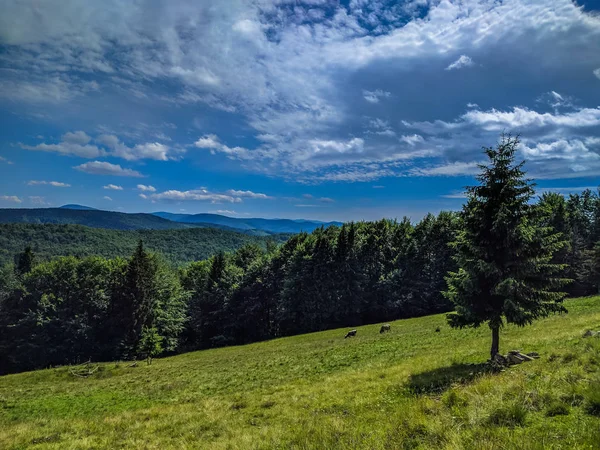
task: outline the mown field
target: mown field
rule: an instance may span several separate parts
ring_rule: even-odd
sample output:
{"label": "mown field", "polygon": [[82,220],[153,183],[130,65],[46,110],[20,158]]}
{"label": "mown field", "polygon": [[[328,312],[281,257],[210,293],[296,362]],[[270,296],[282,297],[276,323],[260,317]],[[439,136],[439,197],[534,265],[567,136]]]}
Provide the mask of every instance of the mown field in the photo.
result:
{"label": "mown field", "polygon": [[280,448],[285,449],[401,449],[405,448],[498,449],[600,448],[600,338],[582,338],[586,329],[600,329],[600,297],[567,300],[569,314],[553,316],[526,328],[507,327],[501,335],[501,350],[539,351],[541,358],[494,374],[486,372],[482,364],[488,357],[489,329],[451,330],[441,315],[392,322],[392,333],[380,335],[378,325],[359,327],[357,338],[343,339],[346,330],[333,330],[249,345],[190,353],[130,367],[125,363],[106,363],[90,378],[74,378],[66,367],[0,377],[0,449],[193,448],[226,449]]}

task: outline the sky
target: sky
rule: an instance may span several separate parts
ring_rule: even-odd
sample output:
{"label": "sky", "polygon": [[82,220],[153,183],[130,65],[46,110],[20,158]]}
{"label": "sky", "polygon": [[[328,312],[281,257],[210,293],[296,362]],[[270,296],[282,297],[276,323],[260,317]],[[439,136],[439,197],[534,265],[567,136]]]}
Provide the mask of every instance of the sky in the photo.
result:
{"label": "sky", "polygon": [[495,146],[502,131],[522,136],[518,156],[540,189],[568,194],[600,185],[600,1],[573,2],[569,0],[442,1],[332,0],[47,0],[5,0],[0,3],[0,207],[53,207],[72,202],[102,209],[131,212],[212,212],[237,217],[273,217],[327,220],[370,220],[408,216],[416,220],[428,212],[461,208],[464,187],[473,184],[484,146]]}

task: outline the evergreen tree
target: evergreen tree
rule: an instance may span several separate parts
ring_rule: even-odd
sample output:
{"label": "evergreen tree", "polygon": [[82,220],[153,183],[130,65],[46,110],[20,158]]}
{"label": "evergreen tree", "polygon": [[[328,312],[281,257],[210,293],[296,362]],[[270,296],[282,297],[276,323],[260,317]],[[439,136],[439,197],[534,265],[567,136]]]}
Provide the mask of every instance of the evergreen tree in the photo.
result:
{"label": "evergreen tree", "polygon": [[35,256],[30,245],[25,247],[24,251],[17,256],[16,266],[15,268],[18,275],[23,276],[31,271],[33,267],[34,263]]}
{"label": "evergreen tree", "polygon": [[565,294],[555,290],[565,285],[566,280],[558,276],[564,265],[552,263],[552,256],[565,244],[560,234],[538,224],[532,207],[529,202],[534,192],[532,183],[526,178],[523,169],[524,162],[515,164],[515,155],[519,142],[518,137],[503,136],[496,148],[486,148],[485,153],[489,159],[489,165],[480,165],[481,173],[477,178],[481,185],[467,188],[468,200],[462,211],[463,227],[456,242],[458,271],[450,273],[447,279],[448,289],[445,294],[455,305],[457,311],[448,315],[448,321],[452,327],[477,327],[484,323],[488,324],[492,332],[491,358],[499,352],[499,331],[505,322],[523,326],[551,313],[566,311],[561,302]]}

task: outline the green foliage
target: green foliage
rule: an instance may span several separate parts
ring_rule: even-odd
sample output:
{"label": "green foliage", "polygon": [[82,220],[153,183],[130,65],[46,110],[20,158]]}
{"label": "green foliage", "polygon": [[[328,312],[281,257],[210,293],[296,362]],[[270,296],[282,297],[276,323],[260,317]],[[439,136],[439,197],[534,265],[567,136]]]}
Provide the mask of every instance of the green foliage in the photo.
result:
{"label": "green foliage", "polygon": [[285,241],[290,235],[273,235],[266,237],[259,237],[213,228],[199,228],[160,230],[116,230],[91,228],[78,225],[0,224],[0,264],[13,261],[14,255],[27,246],[31,247],[38,261],[46,261],[58,256],[74,256],[78,257],[101,256],[105,258],[126,257],[132,254],[139,240],[143,240],[146,246],[150,251],[162,254],[166,260],[175,265],[182,265],[189,262],[206,259],[220,251],[234,251],[246,244],[253,243],[265,249],[268,243],[280,243]]}
{"label": "green foliage", "polygon": [[496,148],[488,148],[484,150],[490,161],[488,166],[482,166],[478,179],[480,185],[467,188],[468,198],[461,215],[463,225],[456,241],[458,271],[451,272],[447,279],[448,289],[445,294],[455,305],[456,311],[447,317],[452,327],[479,326],[486,322],[492,330],[492,359],[499,350],[498,330],[506,322],[523,326],[551,313],[565,311],[560,302],[566,294],[556,291],[569,281],[559,276],[565,265],[552,262],[554,254],[567,244],[553,228],[540,225],[535,209],[530,203],[534,190],[523,169],[524,162],[515,165],[515,153],[519,143],[518,138],[504,136]]}
{"label": "green foliage", "polygon": [[159,334],[157,328],[150,328],[146,327],[142,330],[138,353],[147,359],[148,364],[152,363],[151,362],[152,358],[162,353],[163,349],[162,344],[163,338]]}
{"label": "green foliage", "polygon": [[15,269],[18,275],[23,276],[30,272],[34,265],[34,260],[35,258],[31,246],[25,246],[25,250],[16,257],[16,265]]}

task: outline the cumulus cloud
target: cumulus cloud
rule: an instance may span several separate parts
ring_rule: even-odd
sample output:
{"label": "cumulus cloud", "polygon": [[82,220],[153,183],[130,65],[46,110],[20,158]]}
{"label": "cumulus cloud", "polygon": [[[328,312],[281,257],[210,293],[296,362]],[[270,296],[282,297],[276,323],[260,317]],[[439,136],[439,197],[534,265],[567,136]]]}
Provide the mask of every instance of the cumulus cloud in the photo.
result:
{"label": "cumulus cloud", "polygon": [[137,189],[143,192],[155,192],[156,190],[156,188],[150,185],[137,184]]}
{"label": "cumulus cloud", "polygon": [[131,169],[123,168],[117,164],[113,164],[106,162],[97,161],[94,161],[86,163],[73,167],[77,170],[87,173],[97,175],[125,176],[132,177],[143,177],[144,175],[137,171]]}
{"label": "cumulus cloud", "polygon": [[27,184],[31,186],[38,185],[49,185],[55,187],[71,187],[71,185],[67,183],[52,181],[31,180],[30,180]]}
{"label": "cumulus cloud", "polygon": [[231,158],[246,159],[250,157],[250,153],[248,149],[238,146],[234,147],[230,147],[220,142],[218,137],[212,133],[201,137],[194,143],[195,147],[203,149],[208,149],[212,154],[223,153]]}
{"label": "cumulus cloud", "polygon": [[211,192],[205,189],[197,189],[195,190],[182,191],[176,190],[170,190],[159,193],[149,194],[151,195],[140,194],[140,197],[157,201],[195,201],[215,203],[242,203],[242,198],[238,196],[234,196],[226,194],[222,194]]}
{"label": "cumulus cloud", "polygon": [[4,195],[0,195],[0,201],[12,202],[16,203],[20,203],[23,201],[17,196],[12,196]]}
{"label": "cumulus cloud", "polygon": [[123,187],[118,185],[110,184],[103,186],[103,189],[110,190],[123,190]]}
{"label": "cumulus cloud", "polygon": [[449,71],[452,70],[457,70],[462,68],[469,67],[473,66],[474,64],[473,60],[468,56],[464,55],[461,55],[458,59],[446,67],[445,70]]}
{"label": "cumulus cloud", "polygon": [[236,197],[246,198],[259,199],[271,199],[274,197],[271,197],[265,194],[261,193],[255,193],[251,191],[233,190],[230,190],[226,191],[227,194]]}

